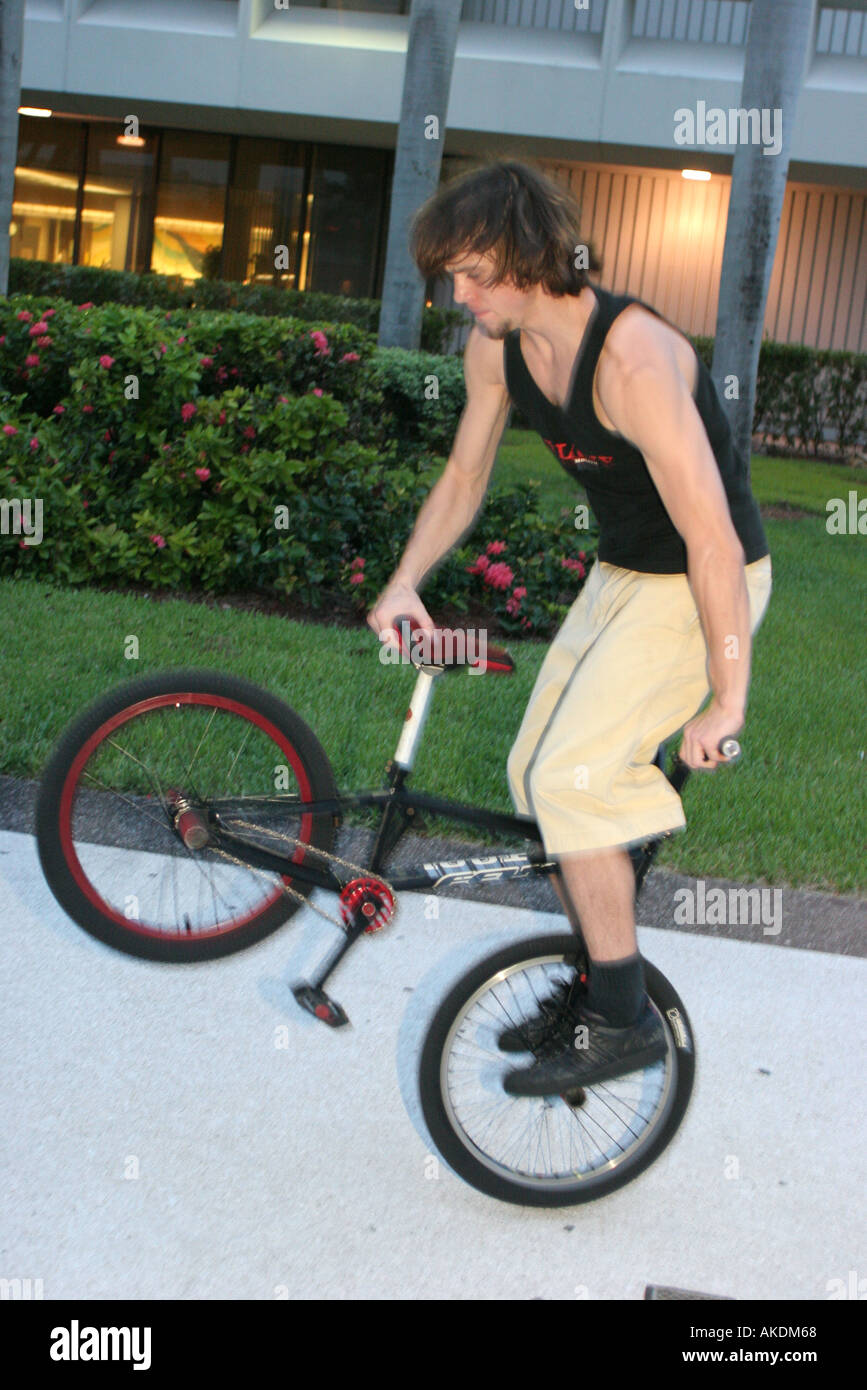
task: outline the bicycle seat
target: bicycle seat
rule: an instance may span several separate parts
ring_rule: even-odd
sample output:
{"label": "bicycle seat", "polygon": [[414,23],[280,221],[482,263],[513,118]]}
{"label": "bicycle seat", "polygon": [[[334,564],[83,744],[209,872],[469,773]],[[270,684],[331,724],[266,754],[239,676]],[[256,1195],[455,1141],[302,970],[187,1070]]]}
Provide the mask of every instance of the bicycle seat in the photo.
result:
{"label": "bicycle seat", "polygon": [[512,674],[515,668],[513,659],[504,647],[488,643],[485,630],[436,628],[428,634],[403,614],[395,619],[395,631],[400,640],[401,659],[409,660],[417,669],[433,673],[465,666],[474,671],[492,674]]}

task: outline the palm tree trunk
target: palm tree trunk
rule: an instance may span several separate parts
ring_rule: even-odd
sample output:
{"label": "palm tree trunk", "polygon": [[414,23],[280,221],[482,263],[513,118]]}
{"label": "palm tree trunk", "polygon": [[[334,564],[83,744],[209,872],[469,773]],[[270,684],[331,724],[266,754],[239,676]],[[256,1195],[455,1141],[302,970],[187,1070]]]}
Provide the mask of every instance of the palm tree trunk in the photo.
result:
{"label": "palm tree trunk", "polygon": [[783,204],[797,103],[811,38],[815,28],[817,0],[751,0],[740,108],[768,110],[781,133],[779,153],[765,153],[763,143],[742,141],[735,147],[722,267],[712,371],[712,377],[729,420],[735,445],[750,459],[756,380],[765,311]]}
{"label": "palm tree trunk", "polygon": [[18,107],[20,103],[20,89],[24,18],[24,0],[0,0],[0,295],[7,295],[10,251],[10,229],[18,146]]}
{"label": "palm tree trunk", "polygon": [[446,117],[462,0],[412,0],[400,121],[397,141],[378,341],[381,346],[419,347],[425,286],[409,252],[409,225],[414,212],[437,188],[440,176]]}

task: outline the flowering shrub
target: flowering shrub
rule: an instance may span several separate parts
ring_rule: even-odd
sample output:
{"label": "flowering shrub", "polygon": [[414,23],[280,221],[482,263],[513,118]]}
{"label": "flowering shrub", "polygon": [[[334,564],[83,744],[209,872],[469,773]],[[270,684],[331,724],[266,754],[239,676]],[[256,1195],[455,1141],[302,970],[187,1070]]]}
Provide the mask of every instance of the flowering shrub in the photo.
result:
{"label": "flowering shrub", "polygon": [[[44,534],[38,544],[26,545],[21,534],[0,534],[0,573],[28,572],[72,584],[90,580],[220,592],[243,589],[297,595],[315,609],[341,599],[363,613],[385,585],[442,466],[431,454],[432,438],[448,450],[464,400],[459,363],[393,350],[377,360],[370,338],[350,325],[319,326],[243,315],[42,302],[20,296],[0,304],[0,498],[42,499]],[[570,517],[554,530],[538,516],[535,485],[491,490],[472,541],[449,556],[425,585],[425,603],[463,610],[480,605],[513,631],[547,632],[574,597],[583,574]],[[433,375],[440,395],[425,396],[425,383]]]}

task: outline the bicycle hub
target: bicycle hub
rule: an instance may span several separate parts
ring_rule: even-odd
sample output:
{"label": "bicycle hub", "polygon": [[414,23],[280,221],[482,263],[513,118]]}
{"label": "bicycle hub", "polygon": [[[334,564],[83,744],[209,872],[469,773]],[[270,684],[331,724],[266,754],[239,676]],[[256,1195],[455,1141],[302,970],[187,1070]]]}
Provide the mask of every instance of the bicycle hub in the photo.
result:
{"label": "bicycle hub", "polygon": [[185,846],[189,850],[201,850],[208,842],[210,837],[207,821],[202,813],[192,807],[187,803],[181,802],[177,808],[174,820],[175,827]]}

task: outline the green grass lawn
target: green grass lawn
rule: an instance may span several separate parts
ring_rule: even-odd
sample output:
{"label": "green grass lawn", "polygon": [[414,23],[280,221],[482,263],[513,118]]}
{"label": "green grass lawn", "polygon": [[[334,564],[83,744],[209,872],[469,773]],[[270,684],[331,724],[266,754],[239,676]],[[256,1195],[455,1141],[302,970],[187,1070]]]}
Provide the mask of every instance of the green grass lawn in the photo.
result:
{"label": "green grass lawn", "polygon": [[[809,463],[757,459],[753,468],[756,491],[763,500],[794,500],[815,514],[799,520],[767,520],[775,577],[770,609],[757,639],[742,765],[693,779],[683,793],[689,828],[667,844],[659,861],[686,872],[853,893],[867,890],[864,826],[867,819],[865,580],[866,537],[827,534],[824,500],[866,482],[852,483],[852,471]],[[381,665],[378,643],[366,625],[356,630],[309,624],[178,601],[156,603],[147,599],[8,580],[0,584],[0,771],[36,778],[61,730],[84,703],[121,681],[170,666],[208,666],[245,675],[279,694],[307,720],[328,752],[339,786],[378,786],[397,739],[416,673],[411,668]],[[518,672],[512,677],[471,677],[462,673],[441,678],[414,778],[417,787],[494,809],[511,811],[505,762],[547,645],[540,642],[513,642]],[[504,441],[496,475],[500,479],[520,466],[548,486],[548,451],[532,436]],[[546,506],[572,505],[576,489],[551,459],[553,486]],[[124,659],[128,636],[139,638],[139,660]]]}

